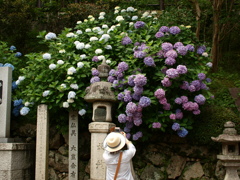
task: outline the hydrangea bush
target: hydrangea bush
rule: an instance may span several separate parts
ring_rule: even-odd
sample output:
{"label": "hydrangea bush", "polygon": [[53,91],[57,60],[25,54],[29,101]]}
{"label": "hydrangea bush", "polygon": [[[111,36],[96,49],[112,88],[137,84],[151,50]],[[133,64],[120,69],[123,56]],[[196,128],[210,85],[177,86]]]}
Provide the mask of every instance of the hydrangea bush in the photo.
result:
{"label": "hydrangea bush", "polygon": [[[41,103],[48,104],[49,108],[61,111],[61,108],[78,110],[83,119],[88,118],[87,113],[91,114],[91,107],[84,101],[85,89],[92,83],[100,81],[108,81],[112,83],[112,88],[115,93],[118,100],[115,116],[114,123],[119,123],[126,133],[129,139],[137,140],[141,137],[145,137],[146,132],[153,130],[159,130],[163,131],[170,130],[181,137],[185,137],[187,135],[195,116],[201,114],[201,108],[211,97],[208,86],[212,81],[207,77],[207,73],[211,65],[211,60],[208,56],[209,48],[198,42],[193,33],[190,26],[180,25],[174,25],[168,26],[155,11],[149,12],[138,12],[138,10],[132,7],[122,9],[119,7],[115,7],[114,12],[107,15],[105,12],[101,12],[97,18],[90,15],[83,21],[78,21],[74,29],[65,28],[62,33],[57,35],[52,32],[41,32],[39,36],[49,49],[47,52],[39,53],[33,53],[26,55],[28,59],[26,68],[22,69],[22,75],[26,79],[19,84],[22,88],[22,100],[29,105],[22,108],[29,110],[33,107]],[[107,79],[100,79],[97,68],[103,61],[105,62],[112,68]]]}

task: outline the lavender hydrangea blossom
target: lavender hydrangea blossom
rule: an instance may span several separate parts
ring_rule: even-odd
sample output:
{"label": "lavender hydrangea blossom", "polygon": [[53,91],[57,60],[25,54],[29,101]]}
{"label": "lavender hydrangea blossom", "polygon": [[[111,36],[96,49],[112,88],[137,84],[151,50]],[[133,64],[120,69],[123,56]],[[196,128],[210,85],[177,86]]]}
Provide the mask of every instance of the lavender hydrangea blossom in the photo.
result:
{"label": "lavender hydrangea blossom", "polygon": [[181,129],[177,131],[178,136],[181,137],[186,137],[188,133],[187,129],[186,129],[183,127],[181,127]]}
{"label": "lavender hydrangea blossom", "polygon": [[134,86],[133,91],[134,89],[134,94],[137,95],[141,95],[143,92],[143,87],[139,86]]}
{"label": "lavender hydrangea blossom", "polygon": [[159,38],[164,37],[164,33],[160,31],[156,33],[155,36],[157,38]]}
{"label": "lavender hydrangea blossom", "polygon": [[178,123],[173,123],[172,128],[172,130],[177,131],[180,129],[180,124]]}
{"label": "lavender hydrangea blossom", "polygon": [[171,68],[167,70],[166,73],[167,76],[172,79],[179,77],[179,74],[177,70],[173,68]]}
{"label": "lavender hydrangea blossom", "polygon": [[169,57],[165,59],[165,64],[168,65],[172,66],[173,65],[177,62],[176,61],[174,58],[170,57]]}
{"label": "lavender hydrangea blossom", "polygon": [[149,57],[145,57],[144,60],[144,64],[148,66],[156,66],[154,60],[151,56],[147,56]]}
{"label": "lavender hydrangea blossom", "polygon": [[172,26],[171,28],[170,26],[169,32],[174,35],[179,34],[181,31],[179,27],[177,26]]}
{"label": "lavender hydrangea blossom", "polygon": [[140,74],[137,74],[134,79],[135,80],[133,80],[136,86],[140,86],[141,87],[145,85],[146,85],[147,81],[147,79],[144,75]]}
{"label": "lavender hydrangea blossom", "polygon": [[169,87],[173,84],[172,83],[169,78],[165,77],[163,78],[165,79],[161,80],[162,85],[165,87]]}
{"label": "lavender hydrangea blossom", "polygon": [[132,75],[128,77],[128,85],[131,86],[135,86],[134,79],[136,75]]}
{"label": "lavender hydrangea blossom", "polygon": [[163,27],[160,27],[159,31],[163,32],[164,33],[170,32],[169,31],[169,27],[165,26],[161,26]]}
{"label": "lavender hydrangea blossom", "polygon": [[90,83],[100,82],[100,78],[97,76],[95,76],[90,79]]}
{"label": "lavender hydrangea blossom", "polygon": [[150,98],[146,97],[147,96],[142,96],[139,101],[139,106],[142,107],[146,107],[150,105],[151,103],[151,102]]}
{"label": "lavender hydrangea blossom", "polygon": [[175,59],[175,57],[176,59],[178,55],[176,51],[174,50],[170,50],[165,53],[165,57],[170,57]]}
{"label": "lavender hydrangea blossom", "polygon": [[173,47],[176,49],[181,46],[184,46],[182,42],[176,42]]}
{"label": "lavender hydrangea blossom", "polygon": [[188,71],[186,66],[184,65],[178,65],[177,68],[176,68],[178,73],[181,74],[186,74],[187,72]]}
{"label": "lavender hydrangea blossom", "polygon": [[204,46],[199,46],[197,50],[197,54],[201,54],[200,55],[206,51],[206,47]]}
{"label": "lavender hydrangea blossom", "polygon": [[187,46],[186,44],[186,46],[188,50],[189,51],[194,52],[195,49],[193,45],[188,44]]}
{"label": "lavender hydrangea blossom", "polygon": [[198,94],[200,95],[195,96],[194,101],[198,103],[199,105],[203,105],[205,103],[206,99],[202,94]]}
{"label": "lavender hydrangea blossom", "polygon": [[154,92],[154,96],[158,99],[161,99],[165,97],[165,91],[162,89],[158,89]]}
{"label": "lavender hydrangea blossom", "polygon": [[152,127],[155,128],[161,128],[161,123],[157,122],[153,122],[155,123],[152,123]]}
{"label": "lavender hydrangea blossom", "polygon": [[118,121],[121,123],[125,123],[126,121],[126,115],[124,114],[120,114],[118,117]]}
{"label": "lavender hydrangea blossom", "polygon": [[135,29],[137,29],[141,28],[145,26],[145,23],[142,21],[137,21],[134,25]]}
{"label": "lavender hydrangea blossom", "polygon": [[162,50],[166,52],[173,49],[173,45],[171,43],[165,42],[166,43],[162,43],[161,48],[162,46]]}
{"label": "lavender hydrangea blossom", "polygon": [[143,51],[134,51],[134,57],[137,58],[144,58],[145,57],[147,53]]}
{"label": "lavender hydrangea blossom", "polygon": [[183,56],[187,54],[188,50],[187,47],[183,46],[179,46],[177,49],[177,52],[181,55]]}
{"label": "lavender hydrangea blossom", "polygon": [[100,61],[98,58],[98,56],[94,56],[92,59],[92,61],[96,62]]}
{"label": "lavender hydrangea blossom", "polygon": [[122,42],[121,40],[122,45],[127,45],[132,43],[132,41],[130,37],[126,36],[122,39]]}
{"label": "lavender hydrangea blossom", "polygon": [[117,68],[120,72],[124,72],[124,71],[128,70],[128,64],[125,62],[120,62],[117,67]]}
{"label": "lavender hydrangea blossom", "polygon": [[203,73],[199,73],[198,76],[199,80],[203,80],[206,79],[206,75]]}

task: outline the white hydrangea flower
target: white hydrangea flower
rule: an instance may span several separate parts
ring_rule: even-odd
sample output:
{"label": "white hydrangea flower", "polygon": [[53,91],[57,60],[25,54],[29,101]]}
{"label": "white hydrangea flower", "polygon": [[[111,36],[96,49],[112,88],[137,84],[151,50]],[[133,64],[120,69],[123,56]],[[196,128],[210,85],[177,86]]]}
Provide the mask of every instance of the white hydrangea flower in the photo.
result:
{"label": "white hydrangea flower", "polygon": [[101,54],[103,52],[102,49],[96,49],[95,52],[97,54]]}
{"label": "white hydrangea flower", "polygon": [[74,103],[74,99],[68,99],[67,102],[70,103]]}
{"label": "white hydrangea flower", "polygon": [[76,45],[81,42],[79,41],[74,41],[74,44]]}
{"label": "white hydrangea flower", "polygon": [[101,28],[99,27],[96,27],[92,28],[93,33],[94,32],[98,32],[101,31]]}
{"label": "white hydrangea flower", "polygon": [[212,62],[209,62],[205,65],[211,68],[212,66]]}
{"label": "white hydrangea flower", "polygon": [[86,19],[84,19],[84,22],[88,22],[88,20]]}
{"label": "white hydrangea flower", "polygon": [[58,64],[60,65],[64,64],[64,61],[62,60],[58,60],[57,63]]}
{"label": "white hydrangea flower", "polygon": [[66,33],[66,37],[71,38],[71,37],[75,37],[77,36],[73,33],[71,32],[67,34]]}
{"label": "white hydrangea flower", "polygon": [[66,88],[66,83],[65,85],[64,83],[59,86],[64,89]]}
{"label": "white hydrangea flower", "polygon": [[97,59],[101,60],[105,60],[105,56],[101,55],[97,57],[99,58]]}
{"label": "white hydrangea flower", "polygon": [[152,11],[151,13],[152,15],[156,15],[157,13],[157,11]]}
{"label": "white hydrangea flower", "polygon": [[97,41],[99,39],[96,37],[92,37],[91,36],[90,41]]}
{"label": "white hydrangea flower", "polygon": [[71,84],[70,87],[76,90],[78,90],[79,86],[76,84]]}
{"label": "white hydrangea flower", "polygon": [[208,53],[206,52],[205,52],[201,54],[203,55],[201,56],[208,57]]}
{"label": "white hydrangea flower", "polygon": [[25,76],[19,76],[18,79],[19,81],[23,81],[25,78]]}
{"label": "white hydrangea flower", "polygon": [[111,38],[109,34],[103,34],[99,40],[99,41],[104,40],[105,42],[109,40]]}
{"label": "white hydrangea flower", "polygon": [[135,23],[131,22],[130,21],[129,26],[133,26],[134,24]]}
{"label": "white hydrangea flower", "polygon": [[105,49],[111,50],[112,48],[112,46],[111,45],[107,45],[106,44]]}
{"label": "white hydrangea flower", "polygon": [[76,73],[76,69],[74,67],[70,67],[67,72],[68,75],[73,75],[71,74]]}
{"label": "white hydrangea flower", "polygon": [[78,68],[82,68],[84,65],[84,63],[82,62],[78,62],[77,65]]}
{"label": "white hydrangea flower", "polygon": [[85,46],[85,44],[83,43],[79,43],[75,46],[77,47],[75,48],[79,50],[84,48]]}
{"label": "white hydrangea flower", "polygon": [[87,32],[91,32],[93,31],[89,28],[88,28],[84,31]]}
{"label": "white hydrangea flower", "polygon": [[77,21],[77,24],[81,24],[83,22],[81,21]]}
{"label": "white hydrangea flower", "polygon": [[56,68],[56,64],[50,64],[49,67],[50,70],[52,70]]}
{"label": "white hydrangea flower", "polygon": [[105,19],[104,16],[99,16],[99,18],[97,19],[101,20]]}
{"label": "white hydrangea flower", "polygon": [[67,102],[63,102],[63,108],[68,108],[69,107],[69,103]]}
{"label": "white hydrangea flower", "polygon": [[124,20],[123,16],[118,16],[117,15],[116,20],[119,22]]}
{"label": "white hydrangea flower", "polygon": [[61,49],[63,50],[59,50],[59,53],[65,53],[66,52],[65,49]]}
{"label": "white hydrangea flower", "polygon": [[30,110],[28,107],[23,107],[22,109],[21,107],[20,114],[24,116],[28,114]]}
{"label": "white hydrangea flower", "polygon": [[116,23],[116,27],[118,27],[122,25],[118,23],[117,25]]}
{"label": "white hydrangea flower", "polygon": [[101,35],[105,32],[101,30],[101,31],[98,32],[99,35]]}
{"label": "white hydrangea flower", "polygon": [[74,99],[76,97],[76,93],[74,91],[70,91],[68,94],[68,99]]}
{"label": "white hydrangea flower", "polygon": [[25,101],[24,106],[28,107],[31,103],[30,102],[26,102]]}
{"label": "white hydrangea flower", "polygon": [[84,33],[80,30],[77,30],[76,33],[78,34],[82,34]]}
{"label": "white hydrangea flower", "polygon": [[55,33],[49,32],[49,33],[45,35],[45,39],[47,40],[56,39],[57,37]]}
{"label": "white hydrangea flower", "polygon": [[90,21],[94,21],[95,20],[94,16],[93,18],[89,19]]}
{"label": "white hydrangea flower", "polygon": [[104,24],[102,26],[103,29],[107,29],[108,27],[108,25]]}
{"label": "white hydrangea flower", "polygon": [[81,56],[80,54],[80,59],[86,59],[87,58],[86,54],[82,54]]}
{"label": "white hydrangea flower", "polygon": [[128,7],[127,10],[127,12],[134,12],[134,8],[132,7]]}
{"label": "white hydrangea flower", "polygon": [[188,29],[192,27],[189,25],[185,27],[188,28]]}
{"label": "white hydrangea flower", "polygon": [[50,91],[51,90],[45,90],[42,94],[43,97],[45,97],[49,95]]}
{"label": "white hydrangea flower", "polygon": [[105,16],[107,14],[105,12],[101,12],[100,11],[99,16]]}
{"label": "white hydrangea flower", "polygon": [[138,16],[133,16],[132,19],[133,21],[138,19]]}
{"label": "white hydrangea flower", "polygon": [[16,85],[19,85],[21,81],[17,80],[16,83]]}
{"label": "white hydrangea flower", "polygon": [[88,15],[88,19],[89,19],[93,18],[93,15]]}
{"label": "white hydrangea flower", "polygon": [[86,44],[84,48],[87,49],[91,48],[91,45],[90,44]]}
{"label": "white hydrangea flower", "polygon": [[147,11],[143,13],[142,17],[146,17],[149,16],[149,11],[148,13]]}
{"label": "white hydrangea flower", "polygon": [[115,10],[114,13],[114,14],[118,14],[119,12],[119,10]]}
{"label": "white hydrangea flower", "polygon": [[118,10],[120,10],[120,8],[121,7],[117,6],[113,9]]}
{"label": "white hydrangea flower", "polygon": [[110,64],[111,62],[111,60],[106,60],[106,64]]}
{"label": "white hydrangea flower", "polygon": [[44,53],[42,57],[44,58],[42,59],[51,59],[51,54],[47,53]]}
{"label": "white hydrangea flower", "polygon": [[84,116],[82,115],[86,114],[86,110],[85,109],[81,109],[80,111],[79,109],[79,113],[78,111],[79,115]]}
{"label": "white hydrangea flower", "polygon": [[121,12],[122,13],[126,12],[126,9],[122,9]]}

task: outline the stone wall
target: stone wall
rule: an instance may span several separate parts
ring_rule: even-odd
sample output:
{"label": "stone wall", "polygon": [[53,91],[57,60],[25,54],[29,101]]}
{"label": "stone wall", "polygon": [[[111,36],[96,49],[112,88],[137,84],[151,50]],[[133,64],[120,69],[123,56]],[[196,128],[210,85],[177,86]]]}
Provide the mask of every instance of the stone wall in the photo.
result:
{"label": "stone wall", "polygon": [[[137,152],[133,160],[135,172],[139,180],[165,180],[169,179],[188,180],[192,179],[203,180],[224,180],[225,170],[220,161],[217,160],[216,155],[219,153],[218,150],[212,151],[211,148],[202,146],[193,146],[188,143],[186,139],[171,135],[165,135],[162,137],[154,134],[150,142],[139,142],[136,144]],[[50,146],[49,157],[49,179],[56,180],[68,180],[68,134],[59,134],[54,128],[50,128],[50,141],[49,148]],[[79,156],[80,162],[79,166],[80,180],[88,180],[90,168],[89,166],[90,154],[90,133],[87,131],[79,133]],[[36,134],[36,126],[31,124],[27,124],[15,129],[15,135],[22,137],[28,142],[34,143]]]}

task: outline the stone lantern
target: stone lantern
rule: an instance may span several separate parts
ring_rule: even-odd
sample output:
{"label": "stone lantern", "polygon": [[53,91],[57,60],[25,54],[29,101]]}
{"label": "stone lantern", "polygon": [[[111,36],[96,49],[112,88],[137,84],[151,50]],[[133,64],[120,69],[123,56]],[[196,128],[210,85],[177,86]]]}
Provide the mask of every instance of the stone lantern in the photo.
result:
{"label": "stone lantern", "polygon": [[240,135],[238,135],[236,129],[235,130],[235,125],[233,122],[229,121],[225,123],[224,126],[223,134],[222,134],[215,138],[216,137],[211,137],[213,141],[220,142],[222,143],[222,154],[218,155],[217,154],[217,158],[221,160],[226,168],[226,174],[224,180],[240,180],[237,171],[240,166],[239,144],[240,140]]}
{"label": "stone lantern", "polygon": [[[117,101],[114,94],[111,90],[112,83],[103,81],[99,81],[101,82],[96,82],[91,84],[86,90],[86,94],[84,98],[87,102],[93,103],[93,111],[92,120],[93,122],[89,124],[89,130],[91,133],[91,149],[90,172],[90,180],[106,180],[106,166],[104,162],[102,157],[104,150],[102,144],[108,133],[110,128],[115,127],[115,124],[111,123],[112,121],[112,109],[113,103]],[[101,65],[98,66],[99,78],[106,79],[111,68],[103,61]]]}

